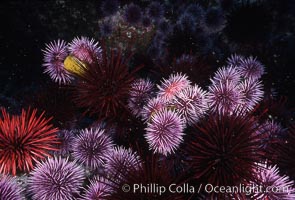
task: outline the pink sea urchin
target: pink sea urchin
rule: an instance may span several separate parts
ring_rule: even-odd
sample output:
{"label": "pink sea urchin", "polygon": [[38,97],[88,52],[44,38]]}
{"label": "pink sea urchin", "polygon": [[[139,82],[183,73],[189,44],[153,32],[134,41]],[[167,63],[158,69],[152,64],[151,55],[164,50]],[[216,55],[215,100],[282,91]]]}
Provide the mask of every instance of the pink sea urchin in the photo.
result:
{"label": "pink sea urchin", "polygon": [[67,71],[66,71],[64,67],[64,63],[63,63],[65,59],[68,55],[67,44],[65,41],[61,40],[57,40],[49,43],[50,44],[46,44],[46,46],[45,50],[42,50],[44,54],[44,59],[43,67],[45,67],[44,72],[45,73],[49,74],[49,75],[54,82],[58,82],[60,84],[66,84],[70,83],[73,79],[72,75]]}
{"label": "pink sea urchin", "polygon": [[69,50],[71,54],[83,62],[85,62],[89,64],[91,64],[100,60],[101,60],[102,54],[102,50],[98,43],[92,38],[85,37],[81,36],[83,37],[78,37],[74,38],[72,42],[69,45]]}
{"label": "pink sea urchin", "polygon": [[187,76],[185,74],[179,73],[175,73],[177,74],[171,74],[168,79],[164,79],[161,84],[157,86],[159,90],[158,97],[162,98],[163,100],[167,102],[173,99],[174,96],[179,92],[189,86],[191,82],[189,81]]}
{"label": "pink sea urchin", "polygon": [[91,169],[97,169],[97,168],[105,163],[105,155],[107,155],[112,149],[113,145],[112,141],[110,137],[104,134],[104,130],[98,128],[96,129],[85,129],[81,131],[81,132],[73,142],[73,157],[79,162],[83,164]]}
{"label": "pink sea urchin", "polygon": [[183,139],[184,131],[183,133],[184,128],[184,124],[183,119],[179,116],[177,112],[170,110],[166,109],[162,109],[151,116],[151,121],[147,123],[146,133],[145,137],[151,149],[155,152],[160,153],[166,155],[175,151],[182,141]]}
{"label": "pink sea urchin", "polygon": [[207,105],[206,92],[196,85],[192,86],[190,86],[183,90],[178,93],[169,105],[177,109],[177,111],[183,118],[188,124],[192,124],[198,121],[199,118],[205,113],[207,109]]}

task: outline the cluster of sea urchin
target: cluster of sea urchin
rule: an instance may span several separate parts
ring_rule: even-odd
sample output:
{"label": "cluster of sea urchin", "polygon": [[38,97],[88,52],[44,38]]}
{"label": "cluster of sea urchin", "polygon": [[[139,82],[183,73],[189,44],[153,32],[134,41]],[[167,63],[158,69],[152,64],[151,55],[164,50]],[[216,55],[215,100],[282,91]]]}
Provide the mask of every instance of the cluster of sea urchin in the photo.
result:
{"label": "cluster of sea urchin", "polygon": [[65,63],[66,58],[70,55],[74,56],[80,60],[78,61],[85,62],[88,64],[92,64],[93,62],[97,62],[101,57],[101,49],[97,42],[92,39],[82,36],[81,38],[77,37],[70,43],[68,44],[63,40],[59,40],[51,42],[52,43],[47,44],[45,50],[43,50],[44,54],[44,62],[43,66],[45,66],[44,73],[48,73],[53,81],[62,84],[68,84],[72,82],[74,78],[72,72],[74,72],[78,69],[74,70],[66,66]]}
{"label": "cluster of sea urchin", "polygon": [[138,80],[133,83],[133,90],[135,90],[129,100],[129,108],[136,117],[140,117],[147,123],[146,133],[145,137],[150,147],[154,152],[166,155],[173,153],[179,146],[183,140],[185,125],[192,125],[198,122],[207,112],[223,114],[231,114],[239,110],[239,114],[251,111],[259,102],[263,97],[263,91],[261,81],[258,80],[264,72],[262,64],[253,57],[246,58],[236,55],[232,55],[228,60],[228,66],[219,68],[211,80],[211,84],[208,89],[208,92],[197,85],[193,85],[186,74],[181,73],[171,74],[168,78],[164,78],[157,86],[158,90],[153,89],[152,83],[149,81]]}
{"label": "cluster of sea urchin", "polygon": [[[263,7],[257,4],[226,1],[203,1],[184,4],[180,1],[129,2],[114,0],[104,0],[101,5],[103,19],[99,19],[100,34],[103,38],[103,48],[95,39],[86,37],[76,37],[68,43],[60,39],[47,44],[44,50],[44,71],[58,86],[52,89],[65,94],[56,99],[52,98],[52,91],[38,97],[49,99],[44,103],[30,104],[49,111],[50,115],[54,114],[59,125],[70,123],[66,128],[58,132],[42,114],[37,117],[37,110],[22,111],[20,115],[11,116],[4,108],[0,120],[0,173],[24,177],[24,185],[17,185],[16,178],[0,174],[0,199],[22,200],[22,192],[30,199],[62,200],[79,199],[91,200],[98,199],[122,200],[131,199],[200,199],[196,191],[189,194],[185,192],[153,191],[135,190],[134,186],[139,183],[144,187],[154,188],[160,186],[167,188],[191,184],[209,183],[215,186],[236,186],[252,184],[270,188],[284,188],[275,192],[261,193],[253,192],[249,198],[260,199],[294,199],[294,157],[295,129],[292,125],[285,133],[284,124],[278,124],[275,115],[266,116],[274,110],[284,111],[281,106],[265,104],[256,109],[264,97],[262,78],[265,72],[264,66],[254,57],[244,57],[236,54],[225,60],[225,56],[237,50],[231,44],[259,43],[269,28],[269,15]],[[206,194],[206,190],[199,188],[203,199],[247,199],[246,195],[238,192],[230,194],[214,193]],[[218,68],[215,73],[210,73],[216,63],[227,63],[222,67]],[[147,66],[144,73],[138,73],[142,62]],[[62,107],[66,103],[71,106],[70,99],[79,107]],[[61,85],[73,92],[68,95],[61,89]],[[236,6],[232,11],[223,9],[227,6]],[[253,16],[239,14],[255,11]],[[71,111],[68,118],[65,114],[65,109]],[[265,21],[265,26],[255,27]],[[256,15],[262,17],[253,21]],[[260,166],[267,162],[272,165]],[[241,27],[244,33],[238,34]],[[150,74],[152,68],[156,73]],[[248,23],[238,23],[242,20]],[[135,59],[130,58],[135,53]]]}
{"label": "cluster of sea urchin", "polygon": [[180,73],[176,74],[171,74],[168,79],[163,79],[161,83],[157,86],[158,90],[155,97],[149,99],[141,111],[142,117],[147,123],[146,133],[145,137],[151,148],[154,152],[160,153],[166,155],[174,152],[179,146],[183,139],[185,125],[186,123],[190,124],[196,122],[200,116],[201,116],[205,113],[206,107],[205,93],[201,88],[196,85],[192,86],[186,75]]}
{"label": "cluster of sea urchin", "polygon": [[245,107],[249,111],[250,111],[261,101],[263,97],[263,93],[262,84],[259,80],[264,73],[264,69],[262,64],[253,57],[246,58],[236,55],[232,55],[228,60],[228,66],[219,69],[215,74],[211,80],[211,84],[209,87],[209,91],[208,96],[209,106],[213,111],[221,113],[230,113],[240,108]]}

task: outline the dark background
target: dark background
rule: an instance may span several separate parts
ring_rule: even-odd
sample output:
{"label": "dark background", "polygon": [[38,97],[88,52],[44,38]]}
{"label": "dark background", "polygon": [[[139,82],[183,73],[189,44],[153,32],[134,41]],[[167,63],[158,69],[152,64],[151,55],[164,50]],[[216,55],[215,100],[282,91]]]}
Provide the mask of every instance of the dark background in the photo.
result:
{"label": "dark background", "polygon": [[[42,54],[41,49],[44,49],[46,43],[59,38],[70,41],[76,36],[88,36],[98,39],[98,20],[101,16],[100,7],[101,1],[87,0],[89,1],[71,1],[67,0],[47,1],[30,1],[1,1],[0,6],[0,18],[1,22],[0,41],[0,94],[2,99],[0,103],[5,105],[5,101],[27,91],[32,90],[42,84],[52,84],[48,76],[43,74],[42,63]],[[287,96],[291,105],[294,105],[295,95],[294,89],[295,83],[294,69],[295,51],[294,46],[295,42],[294,35],[291,31],[289,39],[285,40],[282,48],[284,53],[277,59],[276,63],[271,66],[266,66],[266,70],[271,74],[269,82],[272,82],[279,96]],[[283,7],[286,1],[277,1],[277,4]]]}

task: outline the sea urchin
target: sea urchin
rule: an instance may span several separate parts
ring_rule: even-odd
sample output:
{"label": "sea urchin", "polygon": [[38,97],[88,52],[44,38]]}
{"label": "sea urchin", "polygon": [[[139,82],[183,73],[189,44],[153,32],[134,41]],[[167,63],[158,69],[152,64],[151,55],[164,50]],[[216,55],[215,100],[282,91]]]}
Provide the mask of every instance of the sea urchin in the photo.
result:
{"label": "sea urchin", "polygon": [[133,71],[129,72],[128,67],[129,58],[123,59],[121,52],[115,52],[115,50],[112,50],[109,57],[106,54],[104,49],[102,61],[96,65],[91,65],[85,70],[85,74],[79,79],[77,84],[75,87],[75,95],[74,100],[79,107],[84,107],[88,109],[84,112],[93,115],[97,115],[101,118],[111,117],[116,117],[118,110],[127,109],[126,106],[128,97],[132,82],[135,79],[134,74],[140,67],[136,67]]}
{"label": "sea urchin", "polygon": [[70,200],[74,199],[74,195],[78,193],[79,190],[82,186],[84,178],[84,173],[82,168],[74,162],[68,161],[68,159],[63,159],[58,157],[54,157],[49,159],[42,163],[38,163],[37,167],[31,172],[28,182],[29,190],[32,194],[33,200]]}
{"label": "sea urchin", "polygon": [[24,171],[29,172],[33,168],[33,164],[38,160],[43,159],[49,155],[48,151],[57,150],[55,145],[59,143],[57,137],[56,133],[58,130],[49,123],[52,118],[46,119],[44,117],[44,112],[39,116],[37,116],[37,111],[35,108],[32,112],[29,108],[27,111],[23,110],[20,116],[11,116],[7,113],[5,109],[2,109],[3,119],[0,118],[0,173],[11,173],[16,176],[17,171]]}

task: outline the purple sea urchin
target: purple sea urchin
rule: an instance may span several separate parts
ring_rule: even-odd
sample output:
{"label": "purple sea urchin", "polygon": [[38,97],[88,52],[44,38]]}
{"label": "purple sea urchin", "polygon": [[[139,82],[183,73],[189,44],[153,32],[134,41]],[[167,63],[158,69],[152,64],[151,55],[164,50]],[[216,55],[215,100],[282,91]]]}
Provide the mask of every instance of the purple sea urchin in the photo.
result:
{"label": "purple sea urchin", "polygon": [[272,120],[270,121],[266,121],[263,126],[262,126],[265,131],[264,132],[268,135],[273,137],[277,137],[281,134],[283,130],[282,126],[278,123]]}
{"label": "purple sea urchin", "polygon": [[85,129],[81,131],[81,132],[73,142],[73,157],[79,162],[83,164],[91,169],[97,169],[97,168],[105,163],[105,157],[112,149],[113,145],[112,141],[110,137],[104,134],[104,130],[98,128],[96,129]]}
{"label": "purple sea urchin", "polygon": [[156,112],[160,110],[166,106],[166,103],[160,98],[152,98],[152,100],[151,98],[143,108],[141,114],[142,118],[145,120],[151,119],[149,118]]}
{"label": "purple sea urchin", "polygon": [[137,79],[132,83],[130,91],[130,96],[128,100],[128,106],[132,113],[137,117],[139,117],[143,108],[143,107],[152,96],[152,93],[154,88],[154,84],[148,79]]}
{"label": "purple sea urchin", "polygon": [[208,104],[211,109],[216,112],[223,113],[230,113],[232,112],[241,104],[242,96],[237,85],[232,82],[228,81],[227,80],[224,84],[220,82],[218,83],[213,83],[209,86],[208,99]]}
{"label": "purple sea urchin", "polygon": [[110,196],[113,191],[111,184],[113,184],[106,179],[101,177],[96,177],[92,180],[90,180],[90,184],[87,189],[82,199],[85,200],[106,200]]}
{"label": "purple sea urchin", "polygon": [[45,50],[42,50],[44,54],[44,62],[43,67],[45,67],[44,73],[50,74],[49,75],[53,81],[58,83],[61,84],[66,84],[70,83],[73,79],[72,75],[64,68],[64,63],[63,63],[65,59],[68,55],[67,44],[65,41],[61,40],[57,40],[47,44]]}
{"label": "purple sea urchin", "polygon": [[222,84],[226,84],[226,82],[231,82],[235,84],[236,84],[240,81],[241,77],[240,73],[239,72],[235,67],[229,66],[227,67],[223,67],[218,69],[213,78],[213,82],[220,82]]}
{"label": "purple sea urchin", "polygon": [[22,193],[23,189],[18,185],[16,180],[15,178],[0,174],[0,199],[3,200],[19,200],[23,199]]}
{"label": "purple sea urchin", "polygon": [[159,22],[157,26],[158,31],[165,34],[169,34],[173,31],[173,27],[172,23],[167,20],[163,20],[159,21]]}
{"label": "purple sea urchin", "polygon": [[264,93],[262,87],[263,87],[261,82],[257,80],[253,80],[251,77],[250,79],[246,79],[243,81],[238,85],[239,89],[242,94],[242,106],[247,108],[247,110],[252,110],[263,98]]}
{"label": "purple sea urchin", "polygon": [[281,176],[279,173],[279,169],[275,166],[263,166],[257,170],[257,176],[259,187],[263,186],[262,187],[262,191],[257,191],[259,192],[253,194],[253,198],[260,200],[270,199],[271,200],[291,200],[295,199],[295,190],[293,186],[294,182],[290,180],[288,176]]}
{"label": "purple sea urchin", "polygon": [[101,5],[101,10],[104,14],[105,15],[112,15],[117,12],[118,9],[120,4],[118,0],[104,0]]}
{"label": "purple sea urchin", "polygon": [[138,170],[141,166],[141,161],[137,153],[133,153],[131,149],[126,149],[122,147],[116,147],[106,155],[106,163],[105,168],[109,175],[114,178],[118,178],[118,176],[126,176],[126,175],[130,169],[134,169]]}
{"label": "purple sea urchin", "polygon": [[108,21],[104,21],[99,24],[100,35],[104,37],[106,37],[112,34],[113,30],[113,26],[112,22]]}
{"label": "purple sea urchin", "polygon": [[182,73],[187,75],[189,80],[199,85],[203,86],[207,85],[208,79],[212,72],[211,67],[203,58],[198,57],[191,54],[182,54],[180,57],[174,58],[172,63],[168,66],[164,65],[159,67],[154,70],[155,75],[159,74],[159,70],[160,71],[162,76],[164,77],[168,77],[173,73]]}
{"label": "purple sea urchin", "polygon": [[127,23],[131,23],[129,24],[134,25],[140,22],[142,16],[141,9],[139,6],[132,3],[128,5],[125,9],[124,17]]}
{"label": "purple sea urchin", "polygon": [[92,37],[91,39],[87,37],[82,36],[82,37],[79,38],[79,37],[74,38],[72,42],[69,45],[69,49],[70,53],[81,61],[90,64],[92,64],[101,60],[102,54],[102,50],[98,43]]}
{"label": "purple sea urchin", "polygon": [[79,190],[82,186],[84,177],[84,173],[82,168],[74,162],[68,161],[68,159],[64,159],[57,157],[53,158],[50,158],[46,161],[42,163],[37,164],[36,168],[32,171],[28,180],[29,190],[32,194],[32,200],[72,200],[78,194]]}
{"label": "purple sea urchin", "polygon": [[174,152],[178,147],[183,140],[184,130],[185,126],[182,118],[178,114],[177,112],[167,109],[163,109],[157,112],[156,112],[151,116],[151,120],[147,124],[146,133],[145,137],[151,149],[156,153],[160,153],[166,155]]}
{"label": "purple sea urchin", "polygon": [[185,32],[185,31],[194,32],[196,27],[196,21],[195,17],[186,13],[185,13],[181,15],[180,16],[177,22],[177,23],[181,30]]}
{"label": "purple sea urchin", "polygon": [[173,99],[176,94],[189,86],[191,82],[188,79],[187,75],[180,73],[175,73],[177,74],[172,74],[167,78],[169,79],[163,79],[160,85],[157,86],[159,90],[158,95],[158,97],[163,99],[164,101],[168,102]]}
{"label": "purple sea urchin", "polygon": [[258,131],[258,134],[263,133],[264,133],[264,138],[262,138],[261,143],[261,145],[267,150],[265,151],[271,155],[266,155],[272,157],[271,149],[273,144],[278,142],[279,138],[281,138],[282,137],[284,133],[284,129],[282,128],[280,124],[272,120],[268,120],[261,125],[261,130]]}
{"label": "purple sea urchin", "polygon": [[57,133],[59,134],[57,134],[60,141],[60,144],[58,146],[59,151],[57,153],[62,156],[69,156],[70,152],[71,150],[72,152],[73,147],[72,147],[74,139],[74,134],[72,130],[62,130]]}
{"label": "purple sea urchin", "polygon": [[170,108],[170,106],[176,109],[177,113],[178,113],[183,117],[184,121],[191,125],[192,124],[198,121],[199,118],[206,112],[207,108],[207,103],[206,92],[202,90],[199,86],[195,85],[194,86],[190,86],[179,92],[172,101],[169,105]]}
{"label": "purple sea urchin", "polygon": [[145,27],[150,27],[152,24],[152,22],[150,18],[146,16],[142,18],[141,24]]}
{"label": "purple sea urchin", "polygon": [[147,9],[147,13],[150,18],[154,20],[157,20],[163,17],[164,12],[164,8],[163,8],[162,4],[156,1],[154,1],[149,4]]}
{"label": "purple sea urchin", "polygon": [[205,13],[205,12],[202,6],[198,4],[191,4],[186,8],[185,12],[195,17],[198,21],[202,21],[204,17]]}
{"label": "purple sea urchin", "polygon": [[264,73],[264,66],[255,58],[251,56],[248,58],[243,59],[238,69],[243,77],[247,78],[251,78],[255,80],[259,79]]}
{"label": "purple sea urchin", "polygon": [[211,7],[213,8],[208,8],[204,16],[204,21],[202,22],[202,26],[205,32],[210,33],[208,34],[215,33],[216,33],[222,30],[225,26],[225,18],[223,14],[223,11],[218,7]]}
{"label": "purple sea urchin", "polygon": [[231,55],[227,60],[227,64],[230,66],[237,67],[239,67],[245,58],[246,57],[236,54]]}

